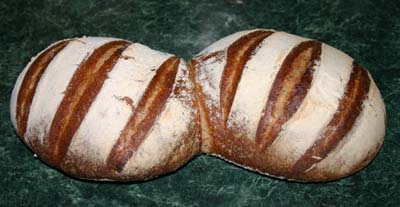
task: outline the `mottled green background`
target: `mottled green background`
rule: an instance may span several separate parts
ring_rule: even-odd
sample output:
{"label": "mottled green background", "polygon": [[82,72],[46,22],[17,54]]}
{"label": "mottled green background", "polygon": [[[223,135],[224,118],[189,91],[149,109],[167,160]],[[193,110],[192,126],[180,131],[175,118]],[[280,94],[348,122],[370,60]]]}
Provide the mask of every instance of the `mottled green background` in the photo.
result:
{"label": "mottled green background", "polygon": [[[0,113],[1,120],[0,135],[0,206],[222,206],[400,206],[400,146],[399,142],[400,128],[400,62],[399,58],[400,44],[400,1],[356,1],[311,1],[307,0],[263,1],[258,0],[200,1],[175,0],[167,2],[161,1],[70,1],[66,0],[48,1],[6,1],[0,3]],[[320,40],[345,51],[370,70],[383,94],[388,113],[386,141],[376,160],[364,170],[350,177],[334,182],[319,184],[305,184],[282,181],[259,175],[234,166],[216,158],[203,155],[194,159],[177,172],[151,181],[127,184],[90,182],[74,179],[65,175],[34,158],[29,150],[18,139],[9,119],[9,103],[11,91],[17,76],[32,56],[54,41],[75,36],[113,36],[140,42],[160,50],[176,54],[187,59],[215,40],[234,32],[255,27],[272,28]]]}

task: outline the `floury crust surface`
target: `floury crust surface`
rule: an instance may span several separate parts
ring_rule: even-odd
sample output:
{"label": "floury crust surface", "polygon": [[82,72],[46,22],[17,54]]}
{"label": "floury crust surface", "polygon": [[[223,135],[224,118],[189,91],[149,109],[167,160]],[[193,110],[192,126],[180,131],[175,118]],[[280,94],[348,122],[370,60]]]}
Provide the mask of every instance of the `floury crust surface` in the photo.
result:
{"label": "floury crust surface", "polygon": [[[279,98],[272,101],[271,90],[282,90],[276,87],[277,81],[289,77],[296,77],[295,74],[291,76],[282,76],[282,68],[297,49],[311,40],[279,31],[255,29],[236,33],[223,38],[200,52],[192,61],[192,70],[197,71],[194,77],[203,117],[202,123],[203,151],[218,155],[237,164],[271,175],[292,180],[309,181],[322,181],[335,180],[352,174],[366,166],[375,156],[382,145],[385,132],[385,107],[379,91],[368,72],[346,54],[324,43],[319,43],[320,51],[315,60],[310,60],[309,69],[312,73],[311,78],[299,77],[298,85],[290,86],[296,79],[281,84],[294,94],[300,94],[298,88],[308,80],[310,83],[303,96],[295,99],[298,103],[291,102],[290,97],[282,103]],[[261,121],[268,104],[274,104],[272,114],[282,113],[265,118],[281,120],[281,116],[288,116],[285,121],[270,122],[269,135],[259,136]],[[235,50],[245,51],[248,43],[261,31],[268,33],[273,32],[254,48],[250,56],[231,56]],[[229,91],[229,96],[235,96],[230,106],[224,105],[224,91],[231,86],[235,89]],[[240,77],[237,86],[226,80],[235,75],[229,67],[235,67],[236,72]],[[246,59],[241,71],[234,62],[237,57]],[[289,108],[279,112],[277,108],[288,102],[292,115],[285,115]],[[264,139],[270,139],[274,136],[273,140],[263,149],[258,149]],[[224,107],[230,107],[226,122],[224,125]],[[305,55],[310,50],[307,49],[294,56]],[[295,58],[293,64],[298,64]],[[285,94],[281,91],[276,94]],[[237,42],[241,42],[238,48]],[[231,84],[225,87],[225,83]]]}

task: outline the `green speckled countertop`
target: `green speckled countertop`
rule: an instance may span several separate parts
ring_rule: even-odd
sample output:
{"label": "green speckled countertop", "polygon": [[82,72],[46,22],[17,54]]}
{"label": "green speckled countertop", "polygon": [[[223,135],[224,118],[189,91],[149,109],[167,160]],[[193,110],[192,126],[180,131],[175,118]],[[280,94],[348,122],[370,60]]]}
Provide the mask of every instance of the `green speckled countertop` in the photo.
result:
{"label": "green speckled countertop", "polygon": [[[64,0],[46,1],[36,0],[22,1],[2,0],[0,6],[0,206],[375,206],[400,206],[400,200],[400,52],[400,1],[365,0],[321,1],[301,0],[267,1],[255,0],[199,1],[177,0],[167,1],[72,1]],[[19,141],[9,119],[9,101],[13,85],[18,75],[31,57],[51,43],[59,39],[77,36],[113,36],[143,43],[153,48],[176,54],[187,59],[215,40],[234,32],[255,27],[272,28],[319,40],[345,51],[369,69],[381,90],[388,111],[387,130],[384,146],[372,164],[359,173],[338,181],[319,184],[303,184],[278,180],[252,173],[213,157],[204,155],[195,158],[177,172],[146,182],[120,184],[82,181],[67,176],[41,162]]]}

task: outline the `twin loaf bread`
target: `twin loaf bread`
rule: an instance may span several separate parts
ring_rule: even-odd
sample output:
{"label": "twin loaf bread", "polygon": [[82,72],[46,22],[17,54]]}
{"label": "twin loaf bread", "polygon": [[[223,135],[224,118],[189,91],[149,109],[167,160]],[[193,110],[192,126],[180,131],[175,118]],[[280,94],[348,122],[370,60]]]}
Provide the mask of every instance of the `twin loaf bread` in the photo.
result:
{"label": "twin loaf bread", "polygon": [[343,53],[325,44],[286,33],[269,30],[258,29],[235,33],[209,46],[187,64],[180,58],[153,50],[140,44],[118,39],[93,37],[64,40],[51,45],[32,60],[20,75],[13,91],[11,102],[11,115],[14,126],[22,140],[44,161],[69,174],[86,179],[127,181],[149,179],[173,171],[200,152],[212,154],[249,169],[284,179],[304,181],[324,181],[337,179],[352,174],[367,165],[374,157],[382,144],[385,131],[385,109],[377,87],[367,71]]}
{"label": "twin loaf bread", "polygon": [[196,109],[193,102],[191,87],[185,62],[174,56],[156,51],[140,44],[112,38],[83,37],[85,38],[65,40],[55,43],[43,51],[31,61],[18,78],[11,98],[11,115],[13,124],[22,140],[44,161],[67,173],[80,178],[102,180],[139,180],[148,179],[174,170],[188,161],[199,150],[198,129],[196,123]]}
{"label": "twin loaf bread", "polygon": [[302,181],[324,181],[337,179],[352,174],[367,165],[375,156],[381,147],[385,132],[385,108],[379,92],[369,73],[344,53],[323,43],[282,32],[259,29],[239,32],[224,38],[209,46],[191,61],[192,71],[191,77],[195,85],[201,119],[202,152],[210,153],[247,168],[276,177]]}

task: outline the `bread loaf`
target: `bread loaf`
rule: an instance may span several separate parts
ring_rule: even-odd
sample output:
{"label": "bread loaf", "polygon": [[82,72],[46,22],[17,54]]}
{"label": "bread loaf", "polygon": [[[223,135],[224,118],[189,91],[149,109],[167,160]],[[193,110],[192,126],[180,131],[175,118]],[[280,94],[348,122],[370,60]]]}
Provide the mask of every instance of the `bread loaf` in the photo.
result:
{"label": "bread loaf", "polygon": [[127,181],[125,180],[145,180],[175,170],[199,152],[199,129],[197,123],[191,84],[188,80],[188,70],[183,60],[169,54],[159,52],[137,43],[132,43],[124,40],[111,38],[83,37],[56,42],[33,58],[20,75],[13,90],[11,101],[11,112],[12,122],[22,140],[28,145],[37,156],[49,164],[71,175],[86,179]]}
{"label": "bread loaf", "polygon": [[191,62],[191,79],[194,83],[201,122],[201,151],[215,155],[249,169],[265,174],[285,179],[304,181],[325,181],[337,179],[351,174],[366,166],[375,156],[382,144],[385,131],[385,108],[380,94],[368,71],[358,64],[350,57],[342,52],[324,43],[277,31],[260,29],[237,32],[212,44],[197,55]]}
{"label": "bread loaf", "polygon": [[180,58],[153,50],[143,45],[113,38],[88,37],[64,40],[54,43],[30,61],[17,80],[11,97],[11,117],[18,134],[26,145],[45,162],[71,175],[86,179],[126,181],[149,179],[173,171],[201,152],[212,154],[251,170],[283,179],[313,182],[335,180],[349,175],[366,166],[375,156],[382,145],[385,132],[385,108],[379,91],[369,73],[346,54],[324,43],[273,30],[257,29],[235,33],[216,42],[205,49],[187,64]]}

